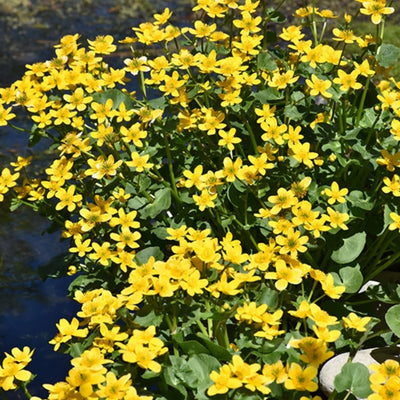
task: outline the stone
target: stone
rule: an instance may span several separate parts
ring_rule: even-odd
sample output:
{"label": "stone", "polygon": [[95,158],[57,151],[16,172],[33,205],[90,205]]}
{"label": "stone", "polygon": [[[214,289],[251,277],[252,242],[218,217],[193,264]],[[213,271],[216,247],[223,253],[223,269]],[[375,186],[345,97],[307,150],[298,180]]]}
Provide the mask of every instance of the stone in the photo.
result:
{"label": "stone", "polygon": [[[369,368],[370,365],[374,364],[378,365],[388,359],[394,359],[399,361],[400,351],[400,347],[376,347],[374,348],[359,350],[356,354],[352,361],[364,364],[369,370],[371,374],[373,372]],[[325,363],[320,370],[319,379],[320,387],[324,394],[328,396],[334,391],[334,379],[340,372],[344,364],[348,361],[349,353],[347,352],[338,355],[332,358]],[[367,399],[359,399],[363,400]]]}

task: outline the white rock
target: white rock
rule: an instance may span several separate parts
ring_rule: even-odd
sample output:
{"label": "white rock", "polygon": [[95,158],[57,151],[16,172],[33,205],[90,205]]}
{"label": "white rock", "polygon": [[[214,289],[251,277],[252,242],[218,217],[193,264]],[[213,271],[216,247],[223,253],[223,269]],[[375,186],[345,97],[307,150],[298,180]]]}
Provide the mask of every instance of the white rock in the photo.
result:
{"label": "white rock", "polygon": [[[349,357],[349,352],[340,354],[332,358],[325,363],[321,369],[319,376],[320,387],[323,392],[328,396],[333,392],[334,388],[334,379],[340,372],[343,366],[347,361]],[[372,348],[358,351],[353,360],[353,362],[358,362],[363,364],[367,367],[372,364],[379,364],[376,359],[372,357],[371,353],[380,350],[377,348]]]}

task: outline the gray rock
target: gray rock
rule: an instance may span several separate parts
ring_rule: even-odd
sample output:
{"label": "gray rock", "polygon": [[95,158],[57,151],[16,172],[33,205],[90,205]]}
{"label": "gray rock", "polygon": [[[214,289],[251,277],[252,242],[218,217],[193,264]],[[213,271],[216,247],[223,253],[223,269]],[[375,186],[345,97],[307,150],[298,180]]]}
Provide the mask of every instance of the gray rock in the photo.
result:
{"label": "gray rock", "polygon": [[[321,369],[319,376],[320,387],[323,392],[328,396],[333,392],[334,388],[334,379],[340,372],[343,366],[347,361],[349,357],[349,353],[347,351],[346,353],[340,354],[332,358],[325,363]],[[375,358],[371,356],[372,351],[379,350],[376,348],[372,348],[358,351],[353,360],[353,362],[358,362],[363,364],[368,367],[372,364],[379,364]]]}
{"label": "gray rock", "polygon": [[[359,350],[356,354],[352,361],[364,364],[369,370],[371,374],[373,372],[369,368],[370,365],[383,363],[386,359],[393,359],[400,362],[400,346],[393,346],[391,347],[381,347]],[[320,387],[323,392],[328,396],[334,391],[334,379],[341,371],[343,365],[348,361],[349,355],[347,351],[346,353],[340,354],[332,358],[325,363],[321,369],[319,376]],[[365,400],[364,398],[359,400]]]}

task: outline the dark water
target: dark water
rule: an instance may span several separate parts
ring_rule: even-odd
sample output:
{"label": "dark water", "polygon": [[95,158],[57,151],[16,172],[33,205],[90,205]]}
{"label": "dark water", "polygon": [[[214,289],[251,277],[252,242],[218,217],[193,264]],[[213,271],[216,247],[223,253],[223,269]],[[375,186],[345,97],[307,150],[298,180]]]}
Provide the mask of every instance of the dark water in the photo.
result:
{"label": "dark water", "polygon": [[[54,257],[67,250],[65,243],[60,242],[60,233],[42,234],[49,225],[47,219],[27,209],[20,209],[10,215],[5,204],[0,204],[0,358],[13,347],[29,346],[35,349],[33,360],[28,369],[37,376],[29,386],[32,395],[45,396],[47,392],[40,386],[44,383],[54,383],[65,378],[68,372],[70,357],[54,351],[48,343],[57,332],[55,324],[62,318],[72,319],[78,309],[78,304],[66,297],[67,289],[72,278],[41,280],[37,271]],[[154,13],[162,11],[166,5],[177,14],[174,23],[184,24],[190,14],[191,1],[183,0],[167,1],[121,0],[0,0],[0,37],[3,43],[0,50],[0,87],[8,86],[24,74],[25,65],[54,58],[54,46],[63,35],[81,33],[81,43],[86,46],[86,39],[105,34],[112,34],[116,40],[132,35],[131,27],[136,26]],[[32,149],[27,147],[27,135],[7,128],[0,126],[0,169],[18,155],[26,156],[33,154],[45,157],[46,143]],[[9,400],[26,398],[18,392],[6,392]],[[22,119],[19,124],[25,124]]]}

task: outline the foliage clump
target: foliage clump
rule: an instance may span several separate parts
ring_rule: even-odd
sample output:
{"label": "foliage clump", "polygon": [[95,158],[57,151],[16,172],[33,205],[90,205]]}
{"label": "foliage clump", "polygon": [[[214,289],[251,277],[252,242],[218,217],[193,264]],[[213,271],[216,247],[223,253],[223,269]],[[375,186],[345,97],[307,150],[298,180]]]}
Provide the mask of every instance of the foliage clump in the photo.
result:
{"label": "foliage clump", "polygon": [[[350,360],[361,346],[394,345],[400,333],[396,305],[385,316],[390,329],[378,330],[377,319],[361,306],[378,298],[389,303],[398,302],[397,288],[367,290],[366,301],[355,301],[361,286],[397,261],[400,256],[398,237],[400,229],[400,151],[400,83],[390,76],[390,67],[396,62],[399,50],[384,43],[384,18],[395,10],[383,0],[360,1],[359,12],[370,16],[377,33],[358,37],[352,30],[353,16],[316,8],[316,3],[293,11],[298,24],[278,27],[285,19],[278,9],[268,8],[265,2],[199,0],[192,10],[196,16],[193,25],[181,28],[168,23],[172,13],[169,8],[133,29],[134,35],[121,41],[133,51],[118,69],[106,63],[118,47],[111,35],[98,36],[82,48],[78,34],[63,37],[52,60],[29,65],[24,76],[9,87],[1,89],[0,125],[13,125],[14,108],[23,108],[33,123],[28,137],[31,145],[47,138],[54,156],[39,178],[28,174],[32,158],[20,156],[1,170],[0,193],[2,202],[11,194],[11,210],[26,205],[48,217],[70,245],[63,263],[45,271],[48,276],[77,275],[69,293],[82,307],[71,321],[61,318],[50,344],[71,355],[71,368],[65,381],[45,385],[49,399],[303,399],[318,398],[318,368],[336,354],[350,351]],[[371,376],[359,365],[349,363],[335,379],[335,397],[370,396],[370,400],[388,399],[387,387],[399,396],[399,367],[386,360]],[[25,386],[32,376],[24,369],[32,354],[28,347],[6,356],[0,369],[0,385],[3,391]],[[362,52],[349,55],[345,47],[356,44]],[[327,20],[339,21],[328,33]]]}

